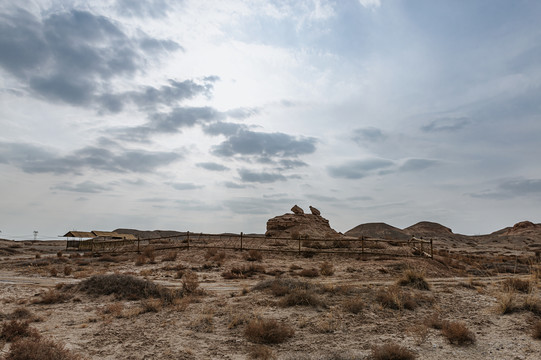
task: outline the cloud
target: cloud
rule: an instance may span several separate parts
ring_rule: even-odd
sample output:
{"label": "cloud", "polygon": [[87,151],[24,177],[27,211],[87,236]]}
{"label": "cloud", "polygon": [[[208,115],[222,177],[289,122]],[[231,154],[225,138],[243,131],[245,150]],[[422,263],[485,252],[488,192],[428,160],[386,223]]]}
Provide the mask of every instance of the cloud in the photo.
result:
{"label": "cloud", "polygon": [[424,169],[438,165],[440,162],[436,160],[424,159],[408,159],[399,167],[399,171],[413,171],[424,170]]}
{"label": "cloud", "polygon": [[248,129],[247,125],[234,123],[217,121],[219,122],[204,125],[203,130],[207,135],[211,135],[215,136],[220,135],[231,136],[238,133],[241,130],[246,130]]}
{"label": "cloud", "polygon": [[228,181],[224,182],[224,184],[225,188],[236,189],[243,189],[253,187],[252,185],[244,184],[240,184]]}
{"label": "cloud", "polygon": [[313,153],[316,149],[315,145],[316,139],[312,138],[296,137],[282,133],[267,133],[250,131],[241,129],[236,134],[232,135],[226,140],[213,148],[212,152],[214,155],[226,157],[238,156],[273,157],[295,157],[300,155]]}
{"label": "cloud", "polygon": [[372,9],[377,8],[381,6],[381,0],[358,0],[359,2],[363,7]]}
{"label": "cloud", "polygon": [[283,159],[278,162],[280,166],[279,170],[284,170],[308,166],[308,164],[303,161],[299,160]]}
{"label": "cloud", "polygon": [[229,170],[229,168],[223,165],[217,163],[211,162],[204,162],[200,163],[197,163],[196,166],[203,168],[207,170],[214,171],[224,171]]}
{"label": "cloud", "polygon": [[372,127],[363,128],[355,129],[351,139],[358,144],[361,145],[366,142],[379,142],[384,141],[387,137],[387,135],[383,133],[383,131],[377,128]]}
{"label": "cloud", "polygon": [[241,181],[245,182],[266,183],[270,183],[278,181],[284,181],[288,179],[281,174],[264,172],[256,172],[246,169],[239,169],[238,172],[241,178]]}
{"label": "cloud", "polygon": [[263,198],[241,197],[238,197],[230,199],[224,201],[224,205],[234,213],[241,214],[268,214],[273,216],[281,209],[288,209],[291,207],[291,203],[295,203],[299,199],[287,198]]}
{"label": "cloud", "polygon": [[[118,111],[121,107],[119,101],[123,98],[122,94],[116,95],[109,91],[113,80],[121,76],[132,76],[145,67],[148,62],[147,55],[157,57],[166,52],[181,49],[180,45],[170,40],[154,39],[140,32],[139,37],[126,35],[118,25],[105,16],[97,15],[87,11],[73,10],[51,14],[40,19],[26,11],[17,8],[0,14],[0,66],[20,81],[22,87],[30,91],[33,95],[43,99],[70,104],[76,106],[105,106],[108,111]],[[113,96],[112,100],[108,102],[104,100],[104,96]]]}
{"label": "cloud", "polygon": [[469,196],[476,198],[501,199],[506,199],[515,197],[528,196],[541,195],[541,179],[517,179],[515,180],[508,180],[501,182],[496,190],[488,190],[476,193],[470,193]]}
{"label": "cloud", "polygon": [[193,190],[203,188],[203,186],[192,183],[170,183],[168,184],[174,188],[174,189],[183,191],[184,190]]}
{"label": "cloud", "polygon": [[165,0],[116,0],[115,8],[119,15],[127,17],[138,17],[143,18],[147,17],[156,18],[161,18],[167,16],[167,13],[170,8],[169,2]]}
{"label": "cloud", "polygon": [[421,129],[425,132],[454,132],[459,130],[465,127],[470,124],[470,119],[466,117],[459,117],[457,118],[443,118],[432,121],[426,125],[422,126]]}
{"label": "cloud", "polygon": [[112,188],[109,186],[99,184],[92,181],[86,181],[78,184],[73,184],[66,182],[60,183],[50,188],[53,190],[58,190],[74,192],[87,193],[98,193],[111,190]]}
{"label": "cloud", "polygon": [[13,165],[28,173],[79,174],[84,170],[100,170],[121,173],[129,172],[142,173],[147,173],[181,159],[182,155],[176,152],[158,152],[142,150],[130,150],[122,148],[112,150],[90,146],[85,147],[66,155],[61,155],[53,151],[29,144],[25,144],[0,142],[0,161]]}
{"label": "cloud", "polygon": [[373,174],[377,170],[382,170],[387,169],[393,166],[394,162],[386,159],[372,158],[374,159],[357,160],[353,160],[339,165],[333,166],[328,166],[327,170],[330,176],[336,178],[355,179],[359,179],[367,176]]}

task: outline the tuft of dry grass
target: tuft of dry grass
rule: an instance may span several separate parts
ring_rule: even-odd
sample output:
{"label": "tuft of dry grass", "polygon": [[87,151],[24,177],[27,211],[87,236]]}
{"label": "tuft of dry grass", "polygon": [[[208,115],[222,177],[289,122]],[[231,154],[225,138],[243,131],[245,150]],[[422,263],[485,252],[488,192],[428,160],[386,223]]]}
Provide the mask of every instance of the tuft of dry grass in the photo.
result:
{"label": "tuft of dry grass", "polygon": [[173,250],[171,251],[170,251],[162,258],[162,262],[170,261],[174,261],[176,260],[178,255],[177,251]]}
{"label": "tuft of dry grass", "polygon": [[272,349],[267,346],[259,344],[251,348],[251,349],[248,355],[249,359],[266,360],[272,360],[276,359],[276,357],[273,352]]}
{"label": "tuft of dry grass", "polygon": [[280,301],[280,305],[285,307],[294,306],[313,306],[315,307],[324,305],[323,301],[316,295],[313,291],[304,289],[296,289],[291,291]]}
{"label": "tuft of dry grass", "polygon": [[265,274],[265,270],[263,266],[259,265],[251,264],[249,266],[245,266],[235,267],[231,268],[231,270],[222,273],[222,277],[226,279],[242,279],[251,277],[259,273]]}
{"label": "tuft of dry grass", "polygon": [[183,290],[187,293],[194,293],[197,289],[199,286],[199,279],[196,273],[195,273],[191,271],[188,271],[183,274],[182,278],[182,282]]}
{"label": "tuft of dry grass", "polygon": [[12,344],[8,354],[3,358],[6,360],[79,360],[81,357],[65,349],[63,345],[57,343],[51,340],[31,338],[27,338],[16,341]]}
{"label": "tuft of dry grass", "polygon": [[321,275],[326,276],[331,276],[335,273],[333,264],[326,261],[320,265],[320,271]]}
{"label": "tuft of dry grass", "polygon": [[515,291],[521,292],[524,293],[529,293],[533,289],[533,285],[531,281],[527,280],[523,280],[518,278],[510,278],[505,280],[504,280],[502,284],[504,291],[510,292]]}
{"label": "tuft of dry grass", "polygon": [[123,317],[122,316],[122,312],[124,309],[124,304],[121,302],[115,302],[113,303],[107,304],[102,310],[103,315],[104,314],[109,314],[117,318]]}
{"label": "tuft of dry grass", "polygon": [[430,290],[430,287],[428,283],[425,279],[425,277],[423,273],[419,271],[412,269],[406,269],[403,273],[401,277],[397,282],[398,285],[403,286],[407,286],[421,290]]}
{"label": "tuft of dry grass", "polygon": [[259,318],[260,319],[253,319],[246,325],[244,333],[245,337],[251,342],[263,344],[277,344],[285,341],[294,335],[294,330],[289,325],[281,323],[276,320]]}
{"label": "tuft of dry grass", "polygon": [[384,307],[397,310],[404,310],[402,309],[414,310],[418,305],[417,301],[408,293],[403,291],[397,286],[392,286],[385,289],[380,290],[376,295],[376,300]]}
{"label": "tuft of dry grass", "polygon": [[312,278],[317,277],[319,276],[319,272],[317,269],[313,268],[309,269],[304,269],[301,271],[299,273],[300,276]]}
{"label": "tuft of dry grass", "polygon": [[151,299],[143,299],[141,302],[142,308],[144,313],[153,312],[160,312],[163,306],[163,300],[161,299],[149,298]]}
{"label": "tuft of dry grass", "polygon": [[501,294],[497,296],[497,302],[496,309],[499,314],[509,314],[519,310],[515,303],[515,293],[513,292],[507,292]]}
{"label": "tuft of dry grass", "polygon": [[475,336],[473,332],[469,330],[467,326],[462,322],[448,322],[443,325],[442,332],[443,336],[446,337],[451,344],[466,345],[475,343]]}
{"label": "tuft of dry grass", "polygon": [[53,289],[41,294],[41,298],[33,300],[32,303],[37,304],[53,304],[65,302],[71,298],[71,296],[67,294],[54,289]]}
{"label": "tuft of dry grass", "polygon": [[73,270],[71,266],[67,265],[65,265],[63,271],[64,275],[67,276],[71,275]]}
{"label": "tuft of dry grass", "polygon": [[199,315],[195,320],[191,321],[188,327],[192,330],[200,332],[211,333],[214,331],[214,313],[212,310],[208,310],[204,313]]}
{"label": "tuft of dry grass", "polygon": [[56,268],[55,267],[51,267],[49,270],[50,276],[55,277],[58,275],[58,272]]}
{"label": "tuft of dry grass", "polygon": [[35,317],[33,313],[29,310],[25,308],[21,307],[14,309],[14,311],[7,317],[10,319],[32,319]]}
{"label": "tuft of dry grass", "polygon": [[346,300],[343,305],[344,309],[348,312],[355,314],[359,313],[364,309],[365,305],[364,301],[360,298],[356,297],[355,298],[351,298]]}
{"label": "tuft of dry grass", "polygon": [[142,255],[149,260],[150,263],[154,264],[155,262],[155,254],[154,249],[152,246],[148,246],[143,250]]}
{"label": "tuft of dry grass", "polygon": [[29,327],[29,321],[23,321],[11,320],[3,325],[2,330],[0,333],[0,339],[10,342],[18,339],[26,337],[39,338],[39,334],[37,330],[33,328]]}
{"label": "tuft of dry grass", "polygon": [[145,264],[146,264],[147,260],[145,256],[141,254],[136,258],[134,265],[135,263],[135,266],[141,266]]}
{"label": "tuft of dry grass", "polygon": [[376,346],[372,348],[372,359],[377,360],[412,360],[416,359],[417,355],[408,349],[397,344],[392,343],[380,346]]}
{"label": "tuft of dry grass", "polygon": [[261,261],[263,257],[261,252],[257,250],[253,249],[252,249],[248,251],[248,253],[244,256],[245,260],[250,261]]}
{"label": "tuft of dry grass", "polygon": [[533,332],[532,335],[534,339],[536,339],[541,340],[541,320],[537,320],[534,324],[533,328]]}
{"label": "tuft of dry grass", "polygon": [[440,330],[444,327],[445,321],[441,319],[440,314],[436,312],[431,315],[425,318],[423,322],[425,326],[435,329]]}

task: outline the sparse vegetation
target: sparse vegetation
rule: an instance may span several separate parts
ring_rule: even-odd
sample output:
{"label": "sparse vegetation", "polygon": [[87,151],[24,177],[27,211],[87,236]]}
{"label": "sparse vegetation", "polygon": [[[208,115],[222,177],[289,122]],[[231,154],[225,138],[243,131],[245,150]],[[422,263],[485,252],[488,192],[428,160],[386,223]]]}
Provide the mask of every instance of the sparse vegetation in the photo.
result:
{"label": "sparse vegetation", "polygon": [[402,276],[397,283],[402,286],[407,286],[421,290],[430,290],[430,287],[427,281],[426,281],[423,273],[419,271],[412,269],[408,269],[403,272]]}
{"label": "sparse vegetation", "polygon": [[199,279],[196,273],[190,271],[186,271],[182,277],[182,284],[183,290],[187,293],[194,293],[197,289],[199,286]]}
{"label": "sparse vegetation", "polygon": [[533,333],[532,335],[534,339],[536,339],[541,340],[541,320],[537,320],[534,324],[533,329]]}
{"label": "sparse vegetation", "polygon": [[8,354],[5,356],[5,360],[76,360],[81,359],[81,357],[65,349],[64,346],[57,343],[51,340],[47,340],[42,338],[27,338],[16,341],[12,344]]}
{"label": "sparse vegetation", "polygon": [[372,348],[372,359],[377,360],[412,360],[416,359],[416,355],[408,349],[397,344],[392,343],[390,344],[385,344],[381,346],[376,346]]}
{"label": "sparse vegetation", "polygon": [[315,307],[325,305],[322,301],[314,292],[310,290],[300,289],[294,289],[284,296],[280,304],[285,307],[292,306],[313,306]]}
{"label": "sparse vegetation", "polygon": [[0,338],[8,342],[11,342],[17,339],[25,337],[31,337],[38,338],[39,334],[35,328],[29,327],[29,321],[22,321],[12,320],[3,324],[1,333],[0,334]]}
{"label": "sparse vegetation", "polygon": [[509,292],[516,291],[524,293],[527,293],[531,291],[533,287],[533,285],[531,281],[517,278],[510,278],[503,281],[503,290]]}
{"label": "sparse vegetation", "polygon": [[259,344],[251,348],[249,355],[250,360],[251,359],[264,360],[272,360],[276,359],[276,358],[272,350],[272,349],[267,346]]}
{"label": "sparse vegetation", "polygon": [[71,295],[59,291],[55,289],[53,289],[41,294],[40,298],[34,300],[33,303],[36,304],[53,304],[65,302],[71,298]]}
{"label": "sparse vegetation", "polygon": [[319,276],[319,272],[317,269],[313,268],[309,269],[304,269],[301,271],[299,273],[300,276],[312,278],[317,277]]}
{"label": "sparse vegetation", "polygon": [[418,305],[415,298],[412,297],[409,293],[405,292],[395,285],[390,287],[379,291],[376,296],[376,300],[384,307],[392,309],[401,310],[403,309],[414,310]]}
{"label": "sparse vegetation", "polygon": [[176,260],[178,255],[177,251],[173,250],[171,251],[169,251],[162,259],[163,262],[170,261],[174,261]]}
{"label": "sparse vegetation", "polygon": [[358,314],[359,313],[364,309],[365,305],[364,301],[360,298],[354,297],[356,298],[350,298],[345,301],[343,306],[346,311],[354,314]]}
{"label": "sparse vegetation", "polygon": [[245,259],[248,261],[261,261],[263,257],[261,252],[257,250],[253,249],[252,249],[248,251],[249,252],[245,255]]}
{"label": "sparse vegetation", "polygon": [[281,323],[273,319],[268,319],[258,318],[252,320],[246,325],[244,333],[245,337],[251,342],[263,344],[273,344],[282,343],[294,335],[294,330],[286,324]]}
{"label": "sparse vegetation", "polygon": [[442,333],[448,340],[451,344],[462,345],[466,345],[475,343],[475,336],[473,332],[469,330],[467,326],[462,322],[448,322],[444,324],[442,329]]}
{"label": "sparse vegetation", "polygon": [[326,261],[320,265],[320,271],[321,275],[326,276],[330,276],[334,274],[334,268],[333,264]]}
{"label": "sparse vegetation", "polygon": [[222,273],[222,277],[226,279],[239,279],[248,278],[253,276],[259,273],[264,274],[265,270],[263,266],[259,265],[251,264],[248,266],[240,266],[231,268],[231,270]]}

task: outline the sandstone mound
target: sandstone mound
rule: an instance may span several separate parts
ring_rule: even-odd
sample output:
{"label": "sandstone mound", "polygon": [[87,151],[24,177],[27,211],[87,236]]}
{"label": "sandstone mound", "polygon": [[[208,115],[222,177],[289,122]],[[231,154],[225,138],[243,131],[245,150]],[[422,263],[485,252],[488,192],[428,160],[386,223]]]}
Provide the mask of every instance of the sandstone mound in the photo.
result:
{"label": "sandstone mound", "polygon": [[393,240],[407,240],[411,239],[411,235],[400,229],[392,226],[385,223],[365,223],[357,226],[350,230],[345,233],[346,236],[357,237],[365,236],[365,237],[386,239]]}
{"label": "sandstone mound", "polygon": [[451,229],[437,223],[425,221],[423,221],[411,226],[404,229],[404,232],[411,235],[418,236],[445,236],[454,235]]}
{"label": "sandstone mound", "polygon": [[267,230],[265,234],[268,237],[279,237],[290,238],[295,237],[316,239],[321,238],[337,238],[343,236],[330,227],[329,221],[320,215],[312,214],[307,214],[296,205],[292,209],[293,213],[287,213],[283,215],[272,218],[267,221]]}
{"label": "sandstone mound", "polygon": [[537,234],[541,234],[541,224],[535,224],[529,221],[523,221],[518,223],[517,223],[511,228],[507,228],[505,232],[503,233],[506,235],[516,235]]}

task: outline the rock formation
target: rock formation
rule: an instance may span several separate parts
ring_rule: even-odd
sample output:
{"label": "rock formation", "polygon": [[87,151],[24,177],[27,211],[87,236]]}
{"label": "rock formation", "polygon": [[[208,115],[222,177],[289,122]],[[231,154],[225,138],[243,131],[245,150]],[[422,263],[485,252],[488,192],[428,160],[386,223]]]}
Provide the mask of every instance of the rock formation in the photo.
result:
{"label": "rock formation", "polygon": [[320,211],[317,208],[310,206],[309,207],[309,208],[312,214],[315,215],[319,215],[317,216],[321,215]]}
{"label": "rock formation", "polygon": [[[267,221],[267,230],[265,235],[268,237],[284,237],[289,238],[296,237],[312,239],[333,238],[338,238],[343,236],[330,227],[328,220],[322,217],[317,209],[310,207],[313,214],[305,214],[300,207],[295,205],[292,209],[293,213],[287,213],[283,215],[272,218]],[[319,214],[315,215],[314,209]],[[303,213],[298,212],[299,208]]]}
{"label": "rock formation", "polygon": [[294,205],[291,209],[292,212],[297,215],[302,215],[304,214],[304,210],[297,205]]}

